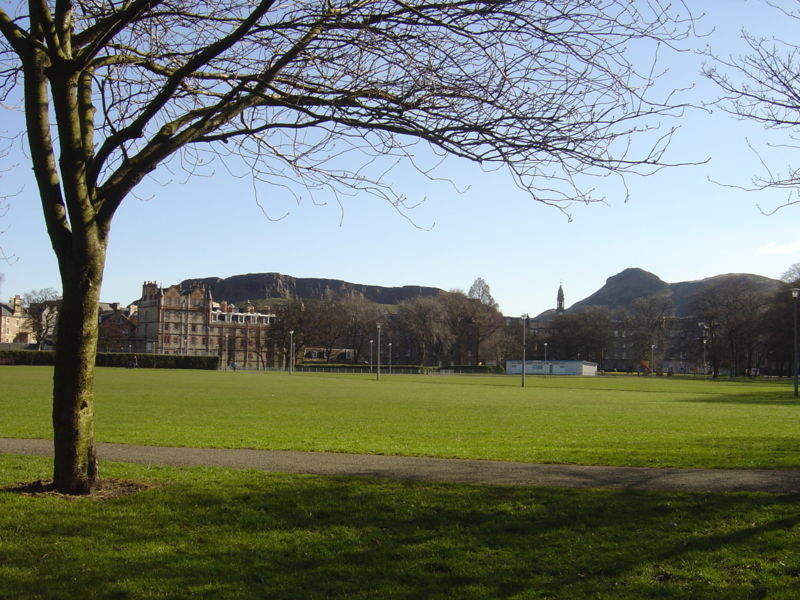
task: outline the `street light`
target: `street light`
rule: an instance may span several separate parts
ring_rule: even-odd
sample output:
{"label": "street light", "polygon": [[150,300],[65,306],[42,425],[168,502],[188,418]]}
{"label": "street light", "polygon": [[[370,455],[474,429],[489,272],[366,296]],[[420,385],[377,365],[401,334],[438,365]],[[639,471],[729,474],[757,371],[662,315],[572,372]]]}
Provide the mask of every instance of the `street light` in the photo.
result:
{"label": "street light", "polygon": [[704,338],[703,340],[703,375],[706,375],[708,370],[707,365],[706,353],[707,351],[707,342],[708,340]]}
{"label": "street light", "polygon": [[794,397],[798,397],[798,297],[800,297],[800,288],[793,288],[791,291],[793,300],[794,326],[793,360]]}
{"label": "street light", "polygon": [[703,361],[702,365],[703,371],[703,375],[707,375],[707,347],[709,327],[705,322],[699,322],[698,325],[701,329],[701,338],[703,345]]}
{"label": "street light", "polygon": [[389,360],[389,373],[391,376],[392,370],[392,342],[388,342]]}
{"label": "street light", "polygon": [[525,377],[526,355],[526,336],[528,313],[522,315],[522,356],[521,383],[521,387],[525,388]]}
{"label": "street light", "polygon": [[651,363],[650,367],[651,369],[651,373],[655,374],[655,368],[654,351],[656,346],[655,344],[651,344]]}
{"label": "street light", "polygon": [[377,325],[377,371],[376,380],[378,381],[380,380],[381,360],[381,325],[379,322]]}
{"label": "street light", "polygon": [[293,338],[294,330],[290,330],[290,348],[289,373],[292,374],[294,365],[294,347]]}
{"label": "street light", "polygon": [[548,342],[544,342],[544,359],[545,375],[548,375],[549,373],[547,358],[547,352]]}
{"label": "street light", "polygon": [[370,356],[369,369],[370,375],[373,371],[373,340],[371,339],[369,340],[370,346]]}

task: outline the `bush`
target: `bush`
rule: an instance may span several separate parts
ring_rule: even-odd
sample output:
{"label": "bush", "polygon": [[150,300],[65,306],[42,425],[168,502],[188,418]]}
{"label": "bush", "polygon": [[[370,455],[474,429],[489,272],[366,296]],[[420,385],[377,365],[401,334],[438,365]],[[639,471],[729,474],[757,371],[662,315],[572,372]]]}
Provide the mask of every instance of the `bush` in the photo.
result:
{"label": "bush", "polygon": [[[197,369],[216,370],[219,365],[219,357],[213,356],[160,355],[152,354],[125,353],[97,353],[96,365],[106,367],[128,367],[136,355],[139,367],[144,368]],[[25,365],[53,365],[55,353],[51,351],[19,350],[0,350],[0,364]]]}

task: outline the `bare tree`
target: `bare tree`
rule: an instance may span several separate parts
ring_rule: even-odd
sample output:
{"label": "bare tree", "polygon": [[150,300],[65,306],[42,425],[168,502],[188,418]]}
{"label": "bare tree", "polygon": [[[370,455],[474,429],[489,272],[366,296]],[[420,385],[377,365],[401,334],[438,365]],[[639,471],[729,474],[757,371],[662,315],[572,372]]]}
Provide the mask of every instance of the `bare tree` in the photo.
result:
{"label": "bare tree", "polygon": [[477,277],[468,291],[468,297],[479,301],[483,304],[497,310],[498,305],[492,296],[489,284],[481,277]]}
{"label": "bare tree", "polygon": [[674,305],[669,295],[658,294],[647,297],[635,299],[628,310],[624,310],[619,316],[619,320],[631,346],[631,353],[638,366],[646,362],[651,370],[655,369],[655,364],[652,364],[651,357],[658,365],[664,355],[666,348],[666,320],[674,314]]}
{"label": "bare tree", "polygon": [[[289,0],[20,0],[0,10],[0,101],[12,93],[23,98],[27,143],[47,228],[59,264],[63,293],[54,376],[55,487],[64,492],[88,492],[95,483],[93,384],[98,305],[112,217],[143,178],[171,160],[193,173],[212,160],[237,160],[258,179],[279,186],[295,181],[312,192],[325,188],[337,194],[370,193],[388,200],[402,213],[405,202],[369,164],[385,156],[414,161],[417,144],[488,167],[506,167],[517,184],[545,203],[592,199],[577,180],[583,175],[651,171],[664,165],[663,153],[672,131],[659,129],[659,117],[679,113],[671,93],[659,97],[654,87],[655,66],[642,58],[643,49],[672,44],[691,33],[692,15],[664,0],[564,0],[435,0],[430,2],[391,0]],[[645,146],[635,141],[644,133],[655,134]]]}
{"label": "bare tree", "polygon": [[781,281],[782,281],[788,284],[796,284],[800,283],[800,263],[793,263],[781,276]]}
{"label": "bare tree", "polygon": [[61,295],[55,290],[51,288],[42,288],[44,289],[33,290],[23,295],[23,305],[26,311],[26,324],[36,338],[38,348],[42,349],[47,340],[51,340],[55,332],[61,299]]}
{"label": "bare tree", "polygon": [[727,362],[731,376],[737,375],[743,367],[750,368],[759,364],[757,351],[763,331],[763,317],[769,303],[764,289],[751,280],[739,278],[725,278],[698,292],[692,302],[693,313],[709,327],[710,356],[715,375],[718,375],[720,363]]}
{"label": "bare tree", "polygon": [[405,344],[410,350],[410,355],[423,365],[438,361],[447,350],[454,340],[454,334],[449,325],[447,312],[443,304],[435,297],[424,297],[420,296],[403,302],[400,306],[397,317],[399,329],[405,339]]}
{"label": "bare tree", "polygon": [[308,314],[313,315],[313,325],[310,333],[313,344],[323,347],[326,361],[331,362],[333,350],[337,343],[341,342],[347,330],[349,323],[349,319],[342,302],[334,298],[328,297],[323,299],[306,301]]}
{"label": "bare tree", "polygon": [[353,362],[358,364],[370,338],[375,335],[377,322],[387,320],[386,309],[359,296],[353,296],[341,300],[342,313],[346,316],[347,322],[343,337],[345,347],[353,348]]}
{"label": "bare tree", "polygon": [[[716,103],[733,116],[758,123],[769,129],[787,129],[787,143],[781,148],[795,150],[800,149],[800,103],[800,42],[769,37],[761,37],[743,30],[741,37],[748,49],[747,54],[740,56],[725,56],[710,55],[711,61],[703,69],[704,75],[717,85],[723,94]],[[772,188],[786,190],[789,194],[786,202],[772,209],[761,209],[764,214],[772,214],[784,207],[800,203],[800,166],[789,166],[785,172],[775,171],[761,155],[757,149],[751,146],[764,170],[763,174],[754,176],[749,186],[733,186],[743,189],[758,191]],[[800,3],[796,0],[766,0],[765,4],[775,11],[775,17],[800,27]]]}
{"label": "bare tree", "polygon": [[582,310],[558,314],[554,317],[552,325],[552,332],[549,342],[553,350],[553,355],[565,359],[575,359],[594,360],[602,367],[604,358],[613,342],[613,333],[614,327],[611,310],[604,306],[588,306]]}
{"label": "bare tree", "polygon": [[293,299],[276,306],[274,310],[276,316],[275,323],[268,329],[268,344],[280,349],[285,363],[288,367],[291,350],[290,345],[293,344],[295,358],[304,354],[304,349],[310,345],[313,335],[315,316],[306,307],[306,302],[298,299]]}

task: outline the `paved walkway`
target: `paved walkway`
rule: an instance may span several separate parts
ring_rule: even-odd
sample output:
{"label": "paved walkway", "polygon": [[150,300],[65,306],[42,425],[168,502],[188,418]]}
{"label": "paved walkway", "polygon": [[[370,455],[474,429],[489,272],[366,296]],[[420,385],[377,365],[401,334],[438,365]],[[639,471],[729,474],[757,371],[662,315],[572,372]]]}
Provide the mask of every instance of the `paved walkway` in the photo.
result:
{"label": "paved walkway", "polygon": [[[313,452],[167,447],[98,443],[98,455],[102,460],[180,466],[213,466],[240,469],[255,469],[268,472],[347,476],[377,477],[419,481],[578,488],[711,492],[756,491],[779,493],[800,493],[800,470],[740,470],[619,467],[543,464],[498,461]],[[52,456],[51,440],[0,438],[0,453],[8,453],[41,456]]]}

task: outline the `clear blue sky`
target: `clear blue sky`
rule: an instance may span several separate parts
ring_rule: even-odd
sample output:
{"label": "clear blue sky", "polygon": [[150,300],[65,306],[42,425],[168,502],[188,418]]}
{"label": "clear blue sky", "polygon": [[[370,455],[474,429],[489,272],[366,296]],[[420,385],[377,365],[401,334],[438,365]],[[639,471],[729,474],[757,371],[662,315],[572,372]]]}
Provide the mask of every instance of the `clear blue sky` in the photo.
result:
{"label": "clear blue sky", "polygon": [[[791,207],[767,218],[755,207],[780,205],[786,193],[747,193],[718,186],[708,179],[744,184],[760,169],[756,156],[747,148],[746,137],[758,148],[784,138],[717,112],[695,111],[684,117],[669,154],[673,161],[711,160],[708,164],[667,170],[655,176],[629,179],[630,201],[624,204],[618,185],[609,188],[608,204],[572,207],[572,223],[558,211],[532,202],[502,173],[484,174],[473,165],[452,161],[441,172],[469,190],[461,194],[445,183],[431,183],[405,168],[394,172],[395,187],[412,201],[427,198],[412,214],[418,224],[432,229],[415,229],[389,206],[369,197],[347,199],[341,224],[337,205],[315,206],[308,198],[299,205],[278,189],[261,188],[258,198],[273,217],[289,211],[288,217],[274,223],[263,216],[248,180],[231,178],[221,169],[212,177],[185,182],[164,174],[139,191],[143,199],[129,198],[118,213],[113,226],[102,299],[127,303],[139,297],[142,280],[155,280],[169,285],[185,278],[273,271],[301,277],[327,277],[378,285],[414,284],[467,289],[476,276],[485,277],[505,314],[537,313],[554,306],[557,287],[563,281],[568,305],[597,290],[608,277],[631,265],[643,268],[670,282],[697,279],[728,272],[750,272],[777,278],[791,263],[800,262],[800,207]],[[0,179],[3,190],[23,192],[9,199],[9,212],[0,219],[0,246],[15,259],[0,266],[5,279],[0,288],[0,299],[35,288],[60,286],[55,261],[46,235],[30,171],[20,155],[4,162],[13,168]],[[740,53],[738,35],[743,23],[753,32],[799,39],[800,34],[760,1],[718,0],[692,3],[693,10],[706,12],[700,29],[715,31],[697,45],[710,44],[719,54]],[[716,91],[698,75],[703,59],[692,53],[670,58],[666,83],[680,87],[695,83],[689,97],[696,101],[713,98]],[[766,154],[780,166],[800,163],[800,151],[774,150]],[[0,130],[13,130],[18,116],[0,110]]]}

